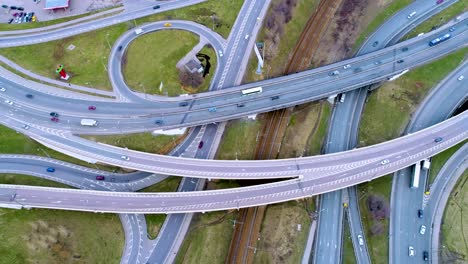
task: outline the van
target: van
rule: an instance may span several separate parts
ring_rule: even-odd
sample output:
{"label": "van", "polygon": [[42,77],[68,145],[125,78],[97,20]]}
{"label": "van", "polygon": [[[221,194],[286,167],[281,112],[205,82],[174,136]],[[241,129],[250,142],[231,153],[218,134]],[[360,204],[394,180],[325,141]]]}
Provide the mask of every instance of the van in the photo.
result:
{"label": "van", "polygon": [[410,13],[407,17],[409,19],[411,19],[416,13],[416,11],[414,11]]}
{"label": "van", "polygon": [[144,31],[140,28],[136,28],[138,29],[135,29],[135,34],[138,35],[142,33]]}
{"label": "van", "polygon": [[81,125],[84,126],[97,126],[98,124],[98,122],[96,120],[92,119],[81,119]]}

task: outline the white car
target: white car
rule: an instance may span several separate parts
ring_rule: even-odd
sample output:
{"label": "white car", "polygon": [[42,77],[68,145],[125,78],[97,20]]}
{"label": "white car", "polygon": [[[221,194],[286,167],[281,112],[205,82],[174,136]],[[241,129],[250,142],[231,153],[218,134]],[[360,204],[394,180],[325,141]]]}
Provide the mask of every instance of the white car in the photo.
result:
{"label": "white car", "polygon": [[5,103],[11,105],[13,105],[13,102],[9,100],[5,100]]}
{"label": "white car", "polygon": [[245,41],[246,40],[249,38],[249,34],[248,33],[245,37]]}
{"label": "white car", "polygon": [[121,157],[122,160],[126,160],[127,161],[131,159],[127,156],[123,155]]}
{"label": "white car", "polygon": [[410,19],[416,14],[416,11],[414,11],[408,15],[407,18]]}
{"label": "white car", "polygon": [[381,165],[384,165],[389,163],[389,160],[387,159],[385,159],[381,161]]}
{"label": "white car", "polygon": [[425,225],[421,225],[420,230],[420,234],[423,235],[425,234],[426,230],[426,226]]}
{"label": "white car", "polygon": [[2,87],[0,88],[0,92],[5,92],[6,90],[6,88]]}
{"label": "white car", "polygon": [[220,49],[218,52],[220,57],[223,57],[223,53]]}
{"label": "white car", "polygon": [[25,124],[21,127],[23,127],[23,129],[27,130],[31,127],[29,125]]}
{"label": "white car", "polygon": [[410,257],[415,255],[415,251],[413,247],[411,246],[409,246],[409,255]]}
{"label": "white car", "polygon": [[349,64],[344,66],[343,65],[343,69],[347,69],[351,67],[351,65]]}
{"label": "white car", "polygon": [[364,245],[364,241],[362,235],[358,235],[357,238],[358,236],[358,241],[360,246],[363,246]]}
{"label": "white car", "polygon": [[458,78],[458,81],[462,81],[464,79],[464,75],[460,75]]}

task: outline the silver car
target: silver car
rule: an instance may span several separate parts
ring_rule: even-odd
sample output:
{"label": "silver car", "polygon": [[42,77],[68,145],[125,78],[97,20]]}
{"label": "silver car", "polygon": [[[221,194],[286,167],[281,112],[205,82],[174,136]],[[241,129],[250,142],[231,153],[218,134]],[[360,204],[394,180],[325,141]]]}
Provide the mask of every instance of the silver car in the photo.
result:
{"label": "silver car", "polygon": [[421,225],[420,230],[420,234],[423,235],[425,234],[426,230],[426,226],[425,225]]}

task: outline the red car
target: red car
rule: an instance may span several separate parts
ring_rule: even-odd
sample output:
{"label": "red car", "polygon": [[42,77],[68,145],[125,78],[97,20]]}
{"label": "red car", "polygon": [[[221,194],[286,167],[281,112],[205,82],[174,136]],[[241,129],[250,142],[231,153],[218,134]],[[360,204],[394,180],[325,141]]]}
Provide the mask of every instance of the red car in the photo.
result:
{"label": "red car", "polygon": [[198,147],[200,150],[203,146],[204,142],[202,141],[200,141]]}
{"label": "red car", "polygon": [[50,120],[54,122],[58,122],[60,120],[56,117],[52,117]]}
{"label": "red car", "polygon": [[99,175],[97,175],[96,178],[96,180],[104,180],[105,178],[105,176]]}
{"label": "red car", "polygon": [[436,3],[436,4],[440,4],[444,2],[444,0],[437,0]]}
{"label": "red car", "polygon": [[94,106],[90,106],[89,105],[88,110],[96,110],[96,107]]}

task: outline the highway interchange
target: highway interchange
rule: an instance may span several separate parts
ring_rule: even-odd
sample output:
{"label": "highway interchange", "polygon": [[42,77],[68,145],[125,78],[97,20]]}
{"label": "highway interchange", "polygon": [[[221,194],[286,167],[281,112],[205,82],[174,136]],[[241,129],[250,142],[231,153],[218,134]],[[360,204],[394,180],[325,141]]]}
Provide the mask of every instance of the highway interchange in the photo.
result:
{"label": "highway interchange", "polygon": [[[380,69],[382,74],[376,78],[372,78],[372,76],[354,76],[357,74],[349,74],[353,76],[348,76],[348,80],[345,81],[349,82],[347,87],[344,81],[342,85],[341,83],[339,84],[343,86],[337,86],[339,87],[334,90],[327,92],[321,91],[317,97],[311,96],[306,99],[309,100],[314,100],[320,98],[326,97],[326,96],[347,90],[351,90],[353,88],[359,87],[365,84],[374,82],[378,80],[382,80],[389,76],[390,76],[407,67],[411,67],[411,68],[424,62],[425,63],[430,60],[428,58],[431,52],[427,52],[427,56],[426,57],[422,56],[421,57],[418,61],[407,61],[410,60],[405,57],[405,64],[408,63],[405,67],[402,67],[398,69],[391,69],[396,66],[395,65],[395,61],[396,61],[395,57],[388,59],[388,62],[385,62],[385,54],[381,53],[384,63],[381,64],[384,66],[388,66],[388,67],[387,71],[381,71],[385,69]],[[69,113],[65,113],[66,119],[71,120],[71,124],[69,123],[68,122],[67,127],[64,132],[60,130],[53,127],[49,128],[50,124],[49,123],[45,123],[38,126],[37,125],[38,130],[37,133],[40,136],[36,136],[36,139],[41,140],[49,144],[54,144],[48,140],[53,139],[59,137],[68,137],[69,139],[73,139],[77,138],[72,135],[72,134],[67,131],[70,131],[76,133],[82,132],[81,128],[77,126],[77,125],[79,118],[84,117],[79,115],[81,110],[81,113],[85,112],[85,107],[82,102],[77,102],[76,105],[79,105],[76,109]],[[133,131],[137,131],[135,130],[127,130],[127,127],[133,126],[136,124],[132,123],[126,123],[125,125],[125,117],[127,120],[130,116],[119,116],[117,113],[117,116],[110,114],[105,113],[107,109],[106,108],[107,105],[112,105],[112,103],[104,102],[101,103],[103,104],[99,106],[99,109],[103,109],[104,114],[97,117],[96,118],[110,119],[113,118],[122,118],[121,122],[122,126],[117,128],[117,132],[116,131],[114,126],[113,128],[115,129],[110,128],[106,131],[105,132],[101,131],[98,129],[98,131],[93,131],[93,133],[95,132],[100,133],[119,133]],[[139,102],[131,105],[131,106],[133,110],[135,105],[137,108],[136,112],[135,110],[135,115],[137,115],[141,113],[147,113],[153,111],[155,111],[152,113],[159,114],[163,114],[165,113],[160,110],[156,109],[148,109],[147,107],[143,107],[140,106],[142,105],[144,100],[143,101],[140,94],[138,97],[135,97],[133,93],[130,92],[125,94],[125,96],[116,96],[121,99],[125,97],[124,101],[128,100],[137,102],[138,101]],[[280,107],[284,107],[288,105],[293,105],[304,101],[294,101],[296,102],[291,101],[292,102],[283,102],[280,104],[276,106],[270,106],[274,108],[251,109],[248,110],[251,112],[245,112],[241,113],[238,115],[232,114],[228,116],[230,117],[219,117],[219,116],[214,119],[204,118],[210,122],[215,121],[228,120],[225,118],[229,118],[229,119],[247,115],[247,114],[255,112],[262,112],[270,110],[276,108]],[[453,43],[453,46],[449,47],[448,45],[447,47],[440,45],[442,46],[437,46],[436,45],[438,53],[440,50],[439,56],[443,55],[444,53],[452,51],[454,49],[464,46],[466,46],[466,32],[465,34],[466,29],[463,31],[457,33],[461,33],[462,39],[457,43]],[[317,80],[323,79],[329,79],[328,72],[335,68],[339,68],[343,65],[345,65],[350,62],[343,62],[340,64],[334,65],[326,67],[325,68],[321,70],[321,75],[312,75],[315,73],[319,72],[319,71],[307,73],[309,79],[316,78],[316,81]],[[299,180],[299,185],[302,185],[301,184],[307,187],[307,185],[308,184],[304,185],[304,183],[310,173],[310,170],[309,173],[303,173],[302,171],[298,172],[299,171],[295,170],[291,174],[288,169],[287,169],[285,174],[277,174],[282,177],[288,176],[292,176],[305,175],[304,180],[304,181]],[[370,73],[373,69],[374,66],[373,66],[372,62],[378,59],[374,58],[375,54],[372,56],[368,56],[373,60],[369,60],[367,64],[361,64],[362,68],[366,69],[366,66],[369,70],[365,70],[362,72],[366,72]],[[238,102],[234,100],[246,100],[251,98],[235,98],[233,97],[238,97],[239,91],[240,89],[244,89],[246,87],[240,87],[242,88],[233,89],[235,92],[230,93],[238,96],[234,96],[231,98],[229,96],[229,91],[227,95],[228,100],[232,99],[233,103]],[[24,122],[24,120],[13,118],[11,120],[3,121],[5,123],[6,121],[10,125],[16,126],[18,130],[22,130],[18,127],[20,127],[21,121]],[[177,107],[178,101],[176,100],[166,100],[167,102],[168,107],[167,111],[175,110],[174,109],[174,108],[179,109],[178,105]],[[82,155],[81,157],[86,160],[93,160],[94,158],[92,155],[84,154],[84,156],[82,152],[78,151],[75,153],[72,150],[71,153],[77,154]],[[434,38],[428,34],[427,33],[425,39],[420,39],[420,47],[424,48],[424,43],[427,46],[428,39]],[[217,178],[212,176],[210,177],[209,174],[205,174],[201,173],[198,175],[193,175],[189,173],[186,174],[182,173],[177,175],[190,176],[195,176],[213,178]],[[277,80],[282,82],[291,80],[292,79],[296,78],[296,75],[300,77],[305,74],[301,73],[300,74],[284,77],[284,79],[279,80]],[[206,105],[206,102],[201,102],[199,103],[198,95],[197,94],[197,98],[193,97],[190,98],[200,104],[199,108],[206,110],[206,107],[202,108],[205,103]],[[265,95],[265,98],[268,103],[271,104],[271,99],[269,102],[269,97],[271,97],[273,93],[269,95],[265,88],[265,92],[261,96]],[[145,126],[144,124],[142,129],[141,127],[140,129],[145,130],[153,129],[155,127],[150,125],[152,124],[150,123]],[[304,82],[301,80],[297,80],[296,82],[301,85],[307,85],[312,84],[314,83],[308,80],[310,82]],[[212,96],[224,96],[220,93],[217,93],[213,94],[209,94],[207,95],[211,102],[213,98]],[[412,45],[411,47],[407,57],[411,54],[412,54],[413,50],[417,50],[418,48],[416,44],[414,47]],[[21,92],[18,92],[21,94],[18,94],[18,98],[23,99],[24,95],[20,93],[24,93],[24,89],[22,92],[21,87],[17,87]],[[241,177],[238,175],[242,175],[246,173],[241,169],[236,172],[237,176],[233,176],[236,177]],[[263,83],[259,84],[252,84],[251,86],[247,86],[247,87],[251,87],[257,85],[262,85],[263,88],[268,87],[268,83],[264,84]],[[361,62],[362,61],[366,62],[366,58],[362,58],[359,60],[352,61],[353,66],[354,65],[358,63],[357,61]],[[57,145],[59,144],[55,145],[57,149],[64,148],[63,146],[64,146],[63,142],[68,142],[65,140],[60,139],[58,140],[62,140],[62,142],[58,148]],[[131,90],[127,89],[122,85],[118,85],[121,91],[129,91]],[[43,132],[47,132],[45,131],[55,133],[55,135],[51,137],[50,137]],[[292,98],[287,97],[282,94],[281,96],[282,100],[284,96],[284,101],[288,101]],[[132,157],[132,160],[131,158],[132,163],[135,163],[134,155],[133,151],[131,155],[130,154],[128,155]],[[118,56],[111,56],[110,55],[109,60],[111,62],[112,59],[117,59],[118,61]],[[115,112],[115,107],[108,107],[109,112]],[[220,39],[217,39],[216,42],[213,40],[213,43],[222,43],[224,41]],[[68,149],[69,152],[71,148],[78,149],[74,147],[76,146],[68,146],[64,149]],[[444,143],[446,148],[447,147],[452,144],[453,145],[458,139],[453,142],[449,144]],[[136,160],[137,159],[141,157],[140,155],[146,156],[144,155],[135,153]],[[462,127],[461,132],[465,132],[466,134],[466,127]],[[302,189],[307,191],[307,189],[302,186],[295,189]],[[43,111],[46,112],[51,110],[46,108],[48,107],[44,107]],[[349,83],[356,83],[354,82],[358,83],[354,86],[349,86]],[[381,160],[377,159],[373,159],[373,162],[377,163]],[[243,169],[250,171],[252,167],[246,167]],[[44,101],[47,97],[47,100],[54,97],[48,96],[44,97]],[[191,111],[194,107],[196,108],[196,105],[192,104],[190,109]],[[433,152],[432,152],[430,156],[431,156],[435,153],[436,153],[441,150],[437,150]],[[134,35],[131,31],[126,35],[130,36]],[[398,47],[394,47],[393,50],[394,51],[396,50],[404,44],[400,44],[402,45]],[[30,134],[34,139],[34,133],[35,135],[36,131],[32,131],[35,132]],[[75,106],[75,102],[71,102],[70,104],[71,106]],[[18,112],[22,110],[23,109],[16,109],[13,111]],[[116,163],[120,165],[125,164],[120,161]],[[323,81],[325,82],[318,83],[315,85],[327,83],[325,80]],[[163,100],[165,99],[157,98],[153,98],[152,99],[159,100]],[[152,26],[156,29],[158,25],[157,26],[155,22],[155,25],[150,25]],[[292,84],[293,87],[295,85],[294,80],[289,82],[293,83]],[[239,112],[238,109],[233,109],[235,110],[230,112]],[[37,108],[41,107],[39,106],[35,105],[31,107]],[[428,141],[432,141],[434,136],[431,136],[433,137],[427,140]],[[462,133],[465,136],[462,136],[460,140],[461,140],[467,136]],[[114,52],[115,52],[117,45],[115,45],[113,51]],[[348,160],[344,160],[343,163],[348,163]],[[411,164],[412,161],[408,161],[407,165]],[[362,167],[366,167],[364,166],[369,164],[361,164]],[[84,146],[90,143],[82,143],[83,145]],[[241,34],[238,34],[238,38],[239,40],[239,36],[242,38]],[[435,59],[435,55],[434,57],[432,53],[432,57],[431,59]],[[116,71],[119,75],[120,73],[119,69]],[[232,81],[233,83],[228,85],[235,85],[234,81]],[[204,95],[200,95],[199,98],[200,96],[203,100]],[[124,41],[124,36],[122,36],[121,40]],[[117,77],[116,80],[121,80],[121,78]],[[196,124],[196,122],[193,123],[187,122],[189,124]],[[444,136],[444,138],[448,139],[449,137],[448,136]],[[241,206],[244,206],[239,203],[237,207]],[[399,144],[404,144],[405,142],[403,141]],[[395,170],[399,168],[397,168],[392,168],[392,170]],[[338,82],[333,82],[333,84],[340,83]],[[342,75],[339,76],[340,80],[343,75]],[[419,54],[424,53],[422,50]],[[159,23],[159,27],[161,27],[161,23]],[[205,30],[201,30],[201,32],[207,31]],[[125,41],[121,44],[125,45]],[[387,56],[391,53],[389,52],[388,51]],[[313,162],[310,166],[314,166]],[[376,167],[380,168],[383,166],[378,166]],[[110,64],[111,65],[115,65],[115,62],[114,64],[110,63]],[[25,107],[21,104],[20,102],[21,107]],[[227,116],[228,113],[223,113]],[[305,194],[310,195],[310,192]],[[378,66],[378,68],[384,68],[379,66]],[[171,119],[164,119],[168,121]],[[260,96],[256,96],[256,97],[261,98]],[[159,211],[162,212],[168,212],[166,211]],[[447,27],[445,27],[445,30],[447,30]],[[407,42],[411,44],[411,41]],[[406,45],[410,45],[405,43],[404,45]],[[70,99],[70,101],[73,101],[73,99]],[[96,102],[97,105],[100,102]],[[216,106],[218,107],[222,109],[222,107]],[[24,115],[25,118],[28,115]],[[115,121],[113,121],[113,124],[115,124]],[[34,130],[34,124],[32,130]],[[27,131],[29,135],[29,133],[31,131]],[[167,205],[163,206],[167,208]],[[235,206],[231,208],[237,208]],[[290,180],[293,181],[298,181],[296,180]],[[25,199],[23,198],[17,198],[20,199]],[[444,29],[442,27],[441,31]],[[205,115],[207,114],[205,110]],[[328,83],[331,83],[329,80]],[[138,107],[141,107],[139,110]],[[153,171],[151,170],[146,170],[149,171]],[[256,17],[254,17],[255,21]],[[388,49],[388,50],[392,50],[392,49]],[[17,83],[21,83],[23,82],[19,82]],[[40,105],[40,101],[39,99],[39,103]],[[107,101],[109,100],[105,100],[103,101]],[[164,105],[164,101],[162,105]],[[154,117],[150,117],[153,118],[154,121]],[[170,127],[172,126],[168,126],[166,127]],[[100,159],[96,159],[94,160],[98,160]],[[166,174],[170,174],[172,173],[168,173]],[[412,41],[416,42],[415,40]],[[13,97],[16,96],[15,94]],[[117,153],[116,156],[118,157]],[[40,117],[37,118],[40,119]],[[203,118],[200,119],[203,120]],[[246,166],[248,166],[247,163]],[[217,171],[216,174],[218,174]],[[465,21],[464,19],[463,22]],[[209,34],[208,37],[210,36]],[[239,57],[241,56],[236,56]],[[312,90],[314,89],[309,89]],[[222,111],[217,111],[220,112]],[[46,138],[48,139],[43,139]],[[112,149],[114,148],[109,148]],[[89,153],[92,151],[88,152]],[[402,166],[404,165],[399,165]],[[228,168],[231,169],[233,168]],[[162,171],[157,171],[160,172]]]}

